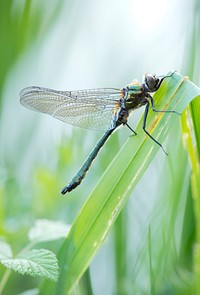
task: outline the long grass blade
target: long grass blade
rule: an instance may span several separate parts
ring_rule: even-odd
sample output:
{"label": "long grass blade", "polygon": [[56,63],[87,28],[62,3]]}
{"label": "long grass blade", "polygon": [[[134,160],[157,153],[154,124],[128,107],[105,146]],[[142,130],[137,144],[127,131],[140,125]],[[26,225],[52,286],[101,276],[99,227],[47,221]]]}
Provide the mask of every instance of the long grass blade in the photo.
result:
{"label": "long grass blade", "polygon": [[[107,169],[91,194],[75,220],[68,236],[59,252],[60,274],[58,282],[56,286],[55,294],[68,294],[75,286],[87,268],[100,247],[103,243],[110,229],[126,203],[128,198],[160,148],[142,132],[142,118],[136,130],[139,135],[129,137],[128,139]],[[154,98],[156,104],[160,109],[173,110],[182,113],[188,104],[196,97],[200,95],[200,89],[188,80],[177,73],[175,73],[171,79],[165,81],[160,89],[155,93]],[[148,118],[148,129],[152,136],[162,143],[166,137],[168,132],[175,121],[180,119],[178,115],[172,114],[160,113],[156,114],[151,111]],[[52,292],[53,284],[49,289],[49,295]]]}

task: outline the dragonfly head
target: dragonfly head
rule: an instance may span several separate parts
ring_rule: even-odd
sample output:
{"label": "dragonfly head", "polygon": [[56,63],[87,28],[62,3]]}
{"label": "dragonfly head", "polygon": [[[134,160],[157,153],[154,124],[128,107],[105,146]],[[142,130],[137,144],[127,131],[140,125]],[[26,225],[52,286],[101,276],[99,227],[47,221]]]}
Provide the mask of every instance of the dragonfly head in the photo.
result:
{"label": "dragonfly head", "polygon": [[147,74],[145,76],[145,85],[147,89],[147,91],[152,92],[153,92],[157,91],[161,84],[160,81],[161,83],[161,79],[157,78],[155,75]]}

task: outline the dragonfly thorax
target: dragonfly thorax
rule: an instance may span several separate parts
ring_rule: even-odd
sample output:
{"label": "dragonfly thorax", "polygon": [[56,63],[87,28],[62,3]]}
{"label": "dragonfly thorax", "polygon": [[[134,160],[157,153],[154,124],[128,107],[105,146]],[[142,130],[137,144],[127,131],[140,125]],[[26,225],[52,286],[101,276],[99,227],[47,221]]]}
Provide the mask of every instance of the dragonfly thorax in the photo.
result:
{"label": "dragonfly thorax", "polygon": [[122,106],[119,110],[118,115],[117,113],[117,118],[116,125],[126,124],[128,119],[129,113],[128,109],[127,109],[123,107]]}

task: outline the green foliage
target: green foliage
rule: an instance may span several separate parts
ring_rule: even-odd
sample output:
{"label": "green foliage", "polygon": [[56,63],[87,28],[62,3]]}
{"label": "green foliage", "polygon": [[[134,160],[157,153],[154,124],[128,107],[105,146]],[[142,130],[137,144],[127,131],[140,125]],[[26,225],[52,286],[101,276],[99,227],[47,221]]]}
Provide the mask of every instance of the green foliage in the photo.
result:
{"label": "green foliage", "polygon": [[6,257],[2,257],[0,261],[6,268],[13,270],[23,275],[26,274],[32,276],[38,276],[55,281],[57,280],[58,274],[58,262],[55,255],[50,251],[43,249],[39,249],[41,250],[30,250],[22,253],[16,256],[16,258],[11,257],[7,258]]}
{"label": "green foliage", "polygon": [[[60,222],[55,222],[48,220],[37,220],[34,226],[30,229],[28,234],[30,242],[20,253],[14,256],[12,252],[11,246],[6,242],[4,240],[0,241],[0,263],[9,270],[12,270],[19,273],[23,275],[27,275],[35,277],[42,277],[53,281],[57,281],[59,268],[58,265],[58,261],[55,254],[51,251],[44,249],[34,249],[28,250],[38,243],[55,240],[66,237],[69,230],[67,226]],[[0,286],[0,292],[2,292],[11,272],[7,271],[1,281]]]}
{"label": "green foliage", "polygon": [[38,5],[32,5],[30,0],[25,0],[23,5],[19,5],[15,7],[15,1],[11,0],[6,1],[0,1],[0,37],[1,43],[0,50],[0,54],[3,58],[1,60],[0,83],[0,106],[2,97],[1,95],[2,87],[5,81],[6,75],[17,59],[28,46],[34,41],[38,39],[38,33],[41,29],[42,25],[44,30],[41,34],[41,36],[47,33],[61,7],[61,1],[57,1],[55,8],[46,21],[45,26],[44,25],[44,21],[45,9],[41,10]]}

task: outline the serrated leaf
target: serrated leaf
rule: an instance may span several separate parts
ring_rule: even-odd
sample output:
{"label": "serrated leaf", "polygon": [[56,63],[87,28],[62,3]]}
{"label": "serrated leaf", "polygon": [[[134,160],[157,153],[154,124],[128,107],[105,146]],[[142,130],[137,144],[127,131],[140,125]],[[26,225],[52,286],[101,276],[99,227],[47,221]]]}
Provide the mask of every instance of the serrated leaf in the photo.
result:
{"label": "serrated leaf", "polygon": [[2,259],[0,260],[2,264],[6,267],[15,271],[23,275],[26,274],[32,276],[39,276],[44,277],[53,281],[56,281],[58,277],[58,261],[54,253],[45,249],[41,249],[37,250],[31,250],[26,252],[22,254],[16,258],[11,259]]}
{"label": "serrated leaf", "polygon": [[9,244],[5,241],[1,240],[0,243],[0,259],[9,258],[13,257],[12,256],[12,250]]}
{"label": "serrated leaf", "polygon": [[35,224],[30,230],[28,234],[30,241],[37,242],[41,242],[55,240],[62,238],[66,238],[70,228],[70,226],[65,224],[61,222],[48,220],[46,219],[40,219],[36,221]]}

